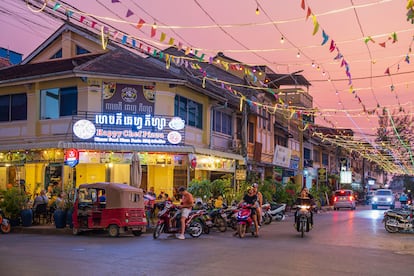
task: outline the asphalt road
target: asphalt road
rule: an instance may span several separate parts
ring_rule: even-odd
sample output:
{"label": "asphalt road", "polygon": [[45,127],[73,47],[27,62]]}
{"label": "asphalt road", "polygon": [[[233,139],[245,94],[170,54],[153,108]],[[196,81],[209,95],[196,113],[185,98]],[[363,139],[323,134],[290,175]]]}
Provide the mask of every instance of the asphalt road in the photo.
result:
{"label": "asphalt road", "polygon": [[79,236],[51,234],[31,234],[13,233],[6,235],[0,235],[0,275],[250,275],[400,275],[414,275],[414,234],[390,234],[385,231],[381,222],[383,210],[370,210],[366,207],[360,207],[355,211],[345,210],[322,213],[314,216],[315,226],[303,239],[293,228],[293,219],[290,215],[285,221],[272,223],[262,227],[259,238],[248,236],[244,239],[233,237],[231,231],[220,233],[214,231],[197,239],[187,236],[186,240],[171,238],[164,234],[157,240],[153,240],[152,235],[146,233],[140,237],[126,236],[111,238],[104,233],[86,233]]}

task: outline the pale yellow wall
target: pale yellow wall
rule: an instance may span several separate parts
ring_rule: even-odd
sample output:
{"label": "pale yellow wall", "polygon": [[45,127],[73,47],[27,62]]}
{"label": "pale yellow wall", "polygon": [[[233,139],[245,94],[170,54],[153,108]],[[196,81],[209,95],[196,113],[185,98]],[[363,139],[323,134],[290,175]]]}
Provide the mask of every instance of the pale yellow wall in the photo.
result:
{"label": "pale yellow wall", "polygon": [[40,193],[40,190],[44,189],[44,176],[46,163],[36,163],[34,164],[26,164],[25,167],[26,179],[25,177],[26,187],[26,192],[29,192],[32,196],[36,194]]}
{"label": "pale yellow wall", "polygon": [[154,187],[155,192],[158,196],[162,190],[170,196],[174,195],[173,194],[173,183],[174,167],[172,166],[164,166],[166,167],[149,165],[147,166],[148,170],[148,187]]}
{"label": "pale yellow wall", "polygon": [[78,164],[76,167],[76,184],[77,188],[80,184],[91,183],[100,182],[104,182],[105,180],[105,172],[106,168],[105,164]]}
{"label": "pale yellow wall", "polygon": [[0,190],[5,190],[7,186],[8,179],[7,178],[7,167],[0,167]]}
{"label": "pale yellow wall", "polygon": [[120,183],[125,183],[130,185],[130,164],[114,164],[112,168],[111,169],[111,182]]}

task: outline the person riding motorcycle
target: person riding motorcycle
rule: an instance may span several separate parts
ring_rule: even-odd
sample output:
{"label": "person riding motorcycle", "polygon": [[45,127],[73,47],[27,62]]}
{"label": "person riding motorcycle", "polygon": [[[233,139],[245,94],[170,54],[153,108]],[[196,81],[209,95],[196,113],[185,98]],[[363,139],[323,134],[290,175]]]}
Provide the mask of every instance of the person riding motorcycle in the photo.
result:
{"label": "person riding motorcycle", "polygon": [[[310,228],[314,227],[313,226],[313,213],[312,209],[314,205],[314,200],[312,195],[311,195],[306,187],[303,187],[300,193],[298,198],[296,200],[295,204],[296,206],[301,204],[301,200],[304,199],[309,199],[311,204],[310,215],[310,222],[309,220]],[[294,217],[295,217],[295,221],[294,226],[296,230],[296,228],[298,209],[296,209]]]}
{"label": "person riding motorcycle", "polygon": [[[243,201],[240,201],[239,205],[243,203],[248,203],[246,204],[252,205],[251,212],[251,216],[254,222],[255,226],[255,237],[258,237],[258,229],[259,231],[257,215],[256,210],[256,203],[258,199],[257,195],[253,187],[249,187],[247,190],[247,192],[244,196],[242,200]],[[233,235],[237,235],[238,234],[237,230],[236,233]]]}
{"label": "person riding motorcycle", "polygon": [[261,226],[262,214],[261,206],[263,205],[263,196],[261,192],[259,191],[258,190],[258,184],[256,183],[255,182],[252,186],[256,195],[257,195],[257,200],[255,204],[256,206],[256,210],[258,225]]}

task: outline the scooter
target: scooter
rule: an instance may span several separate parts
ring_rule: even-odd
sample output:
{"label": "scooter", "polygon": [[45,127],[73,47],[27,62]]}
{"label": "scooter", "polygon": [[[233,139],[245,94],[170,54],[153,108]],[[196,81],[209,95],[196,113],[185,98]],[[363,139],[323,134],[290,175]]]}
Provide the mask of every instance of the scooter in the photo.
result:
{"label": "scooter", "polygon": [[[177,215],[178,207],[174,205],[171,201],[166,201],[163,208],[158,214],[158,220],[156,228],[153,233],[153,238],[156,239],[162,234],[160,233],[176,234],[180,232],[180,220],[181,216]],[[201,219],[205,211],[203,210],[198,210],[196,211],[191,211],[190,215],[186,218],[185,225],[185,231],[193,237],[198,238],[203,232],[203,225]]]}
{"label": "scooter", "polygon": [[273,218],[272,217],[270,213],[271,205],[268,203],[261,205],[261,219],[264,224],[269,224],[271,223]]}
{"label": "scooter", "polygon": [[252,235],[256,237],[259,237],[255,234],[257,225],[256,227],[252,218],[252,209],[253,209],[257,208],[254,206],[249,204],[243,203],[240,207],[240,209],[237,214],[237,223],[238,221],[237,229],[237,233],[240,238],[244,238],[247,231],[251,231]]}
{"label": "scooter", "polygon": [[301,237],[303,238],[305,232],[309,232],[310,231],[312,227],[311,220],[312,215],[311,206],[310,202],[307,202],[307,200],[301,199],[301,203],[297,205],[297,210],[295,214],[295,227],[297,231],[301,233]]}
{"label": "scooter", "polygon": [[387,232],[392,233],[403,232],[407,232],[414,233],[414,217],[413,213],[414,207],[409,205],[408,207],[400,210],[395,209],[384,212],[384,216],[383,220],[384,226]]}
{"label": "scooter", "polygon": [[5,219],[4,214],[2,210],[0,208],[0,231],[5,234],[9,233],[11,230],[11,226],[10,222],[6,217]]}
{"label": "scooter", "polygon": [[271,203],[269,212],[273,219],[277,221],[281,221],[285,219],[285,216],[286,204],[284,203],[281,204]]}

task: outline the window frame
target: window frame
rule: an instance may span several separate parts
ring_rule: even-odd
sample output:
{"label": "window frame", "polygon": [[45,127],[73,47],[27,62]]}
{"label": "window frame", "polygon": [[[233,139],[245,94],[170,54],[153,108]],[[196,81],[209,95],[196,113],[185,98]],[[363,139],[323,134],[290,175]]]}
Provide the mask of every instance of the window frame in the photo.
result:
{"label": "window frame", "polygon": [[227,113],[220,110],[213,109],[213,123],[212,127],[213,131],[217,132],[222,134],[231,136],[233,132],[232,119],[232,115]]}
{"label": "window frame", "polygon": [[[5,110],[4,115],[6,115],[8,119],[4,120],[2,118],[3,114],[1,112],[0,115],[0,123],[19,121],[22,121],[27,120],[27,93],[15,93],[13,94],[2,95],[1,94],[0,99],[4,98],[3,99],[8,102],[2,107],[0,105],[1,109],[1,110]],[[22,97],[23,101],[19,104],[16,100],[18,101],[18,97]]]}
{"label": "window frame", "polygon": [[174,115],[180,117],[185,121],[186,125],[200,129],[203,129],[203,104],[197,102],[177,94],[174,99]]}
{"label": "window frame", "polygon": [[[70,116],[77,115],[78,109],[78,95],[79,95],[77,86],[70,86],[66,87],[59,87],[44,89],[40,90],[40,120],[58,119]],[[57,101],[56,105],[54,102],[46,102],[53,97],[46,98],[48,92],[54,94]],[[51,107],[52,108],[56,109],[50,112]]]}

